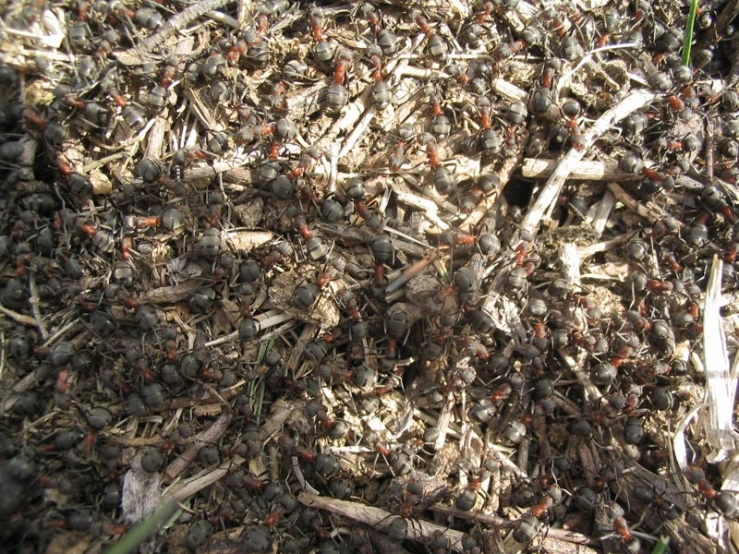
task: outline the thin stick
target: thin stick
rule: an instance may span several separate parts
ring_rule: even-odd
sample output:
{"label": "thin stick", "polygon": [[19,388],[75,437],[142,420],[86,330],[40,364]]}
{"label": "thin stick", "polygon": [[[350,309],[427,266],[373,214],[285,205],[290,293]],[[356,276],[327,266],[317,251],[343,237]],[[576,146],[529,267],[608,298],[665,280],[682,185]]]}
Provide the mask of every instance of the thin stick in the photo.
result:
{"label": "thin stick", "polygon": [[34,327],[38,327],[38,323],[35,318],[18,313],[5,307],[0,304],[0,312],[16,322],[23,325]]}
{"label": "thin stick", "polygon": [[39,298],[37,286],[35,280],[34,275],[31,273],[29,281],[30,296],[29,301],[30,302],[33,314],[37,322],[38,329],[44,341],[48,339],[49,334],[43,322],[39,307]]}
{"label": "thin stick", "polygon": [[148,37],[134,48],[139,52],[143,52],[147,53],[152,51],[161,44],[174,33],[188,25],[189,23],[211,11],[216,10],[231,2],[231,0],[203,0],[176,14],[165,23],[160,31],[155,34]]}
{"label": "thin stick", "polygon": [[597,139],[613,125],[658,97],[658,94],[644,90],[636,90],[612,108],[603,114],[582,136],[582,148],[571,148],[565,156],[540,193],[534,204],[529,210],[522,224],[522,229],[533,232],[537,229],[541,221],[555,206],[565,182],[571,173],[581,161],[584,155]]}
{"label": "thin stick", "polygon": [[[635,181],[641,179],[641,176],[621,171],[616,160],[606,159],[608,160],[588,160],[580,161],[570,174],[568,178],[572,180],[607,181]],[[522,176],[528,178],[549,178],[555,171],[560,161],[555,159],[529,158],[523,160],[521,171]]]}
{"label": "thin stick", "polygon": [[191,444],[184,452],[168,465],[164,473],[164,478],[171,481],[183,472],[196,457],[202,447],[211,444],[216,444],[226,431],[230,423],[232,417],[231,413],[224,411],[211,427],[198,434],[192,439]]}
{"label": "thin stick", "polygon": [[[549,528],[546,532],[546,537],[542,539],[541,544],[544,548],[555,552],[562,551],[563,543],[570,543],[583,545],[576,550],[582,554],[596,554],[597,551],[587,547],[586,545],[597,545],[598,541],[582,534],[555,528]],[[515,528],[518,523],[516,520],[509,520],[485,514],[478,511],[463,512],[450,507],[436,504],[431,509],[435,512],[446,515],[450,515],[464,519],[472,520],[473,519],[479,523],[491,526],[497,528]],[[567,551],[571,551],[569,546]]]}
{"label": "thin stick", "polygon": [[391,294],[402,287],[432,263],[438,256],[438,252],[433,252],[406,268],[399,277],[388,284],[385,289],[386,294]]}
{"label": "thin stick", "polygon": [[[298,501],[307,506],[324,510],[358,521],[380,531],[387,531],[398,517],[382,509],[358,503],[317,496],[303,492],[298,495]],[[423,542],[428,542],[440,534],[450,540],[452,548],[459,549],[463,533],[425,521],[414,519],[407,527],[407,539]]]}
{"label": "thin stick", "polygon": [[608,183],[608,188],[613,194],[616,200],[622,203],[628,208],[651,222],[655,223],[667,215],[662,209],[653,204],[648,207],[631,196],[621,187],[615,183]]}

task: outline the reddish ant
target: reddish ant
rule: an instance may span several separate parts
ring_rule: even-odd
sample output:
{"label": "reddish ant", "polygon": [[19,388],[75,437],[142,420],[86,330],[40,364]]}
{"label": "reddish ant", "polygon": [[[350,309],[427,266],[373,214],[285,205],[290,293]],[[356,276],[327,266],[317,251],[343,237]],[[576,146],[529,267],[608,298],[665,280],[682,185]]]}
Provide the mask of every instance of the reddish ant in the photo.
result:
{"label": "reddish ant", "polygon": [[48,127],[48,122],[44,119],[37,113],[27,109],[23,111],[23,117],[25,121],[42,129]]}
{"label": "reddish ant", "polygon": [[269,515],[265,520],[264,524],[268,527],[273,527],[286,512],[283,506],[277,505],[279,506],[274,507]]}
{"label": "reddish ant", "polygon": [[544,65],[541,78],[541,83],[544,88],[551,89],[553,82],[555,76],[560,67],[560,62],[557,60],[548,60]]}
{"label": "reddish ant", "polygon": [[108,94],[113,100],[118,107],[123,108],[127,106],[128,104],[119,91],[114,87],[110,87],[107,91]]}
{"label": "reddish ant", "polygon": [[474,14],[476,23],[482,24],[485,20],[494,10],[493,2],[485,2],[478,8]]}
{"label": "reddish ant", "polygon": [[67,93],[62,99],[62,103],[70,107],[78,109],[84,109],[86,105],[84,101],[81,100],[72,93]]}
{"label": "reddish ant", "polygon": [[632,541],[633,537],[623,516],[618,516],[620,517],[615,518],[613,522],[614,527],[618,533],[623,542],[628,543]]}
{"label": "reddish ant", "polygon": [[654,170],[650,168],[644,167],[642,170],[643,175],[651,180],[657,182],[661,182],[666,180],[666,176],[663,172]]}
{"label": "reddish ant", "polygon": [[716,491],[706,477],[702,469],[697,466],[688,466],[684,471],[685,478],[692,484],[696,485],[700,494],[707,500],[713,504],[716,509],[726,516],[733,517],[736,513],[739,502],[734,493],[722,491]]}
{"label": "reddish ant", "polygon": [[321,27],[324,23],[324,19],[322,15],[316,10],[311,10],[308,16],[308,22],[311,27],[312,34],[316,42],[321,42],[325,40]]}
{"label": "reddish ant", "polygon": [[654,292],[672,292],[673,288],[674,288],[672,283],[666,281],[652,280],[647,281],[647,288]]}
{"label": "reddish ant", "polygon": [[306,462],[310,463],[314,462],[317,457],[315,453],[308,449],[300,446],[296,446],[294,450],[295,455],[296,455],[302,459]]}
{"label": "reddish ant", "polygon": [[426,153],[429,163],[433,168],[437,168],[441,166],[436,145],[433,139],[430,136],[426,146]]}
{"label": "reddish ant", "polygon": [[682,111],[684,108],[684,104],[680,98],[675,95],[671,95],[666,98],[667,104],[675,111]]}
{"label": "reddish ant", "polygon": [[372,66],[373,70],[372,76],[374,81],[378,84],[382,79],[382,61],[380,56],[377,52],[370,55],[370,62]]}
{"label": "reddish ant", "polygon": [[58,394],[63,395],[67,394],[69,388],[70,376],[70,372],[69,368],[65,366],[59,369],[55,386],[55,389]]}
{"label": "reddish ant", "polygon": [[739,243],[735,241],[732,241],[724,256],[724,260],[729,263],[733,263],[736,259],[737,253],[739,250]]}
{"label": "reddish ant", "polygon": [[293,219],[295,228],[299,231],[301,235],[305,240],[309,240],[313,238],[313,234],[309,227],[307,223],[304,215],[300,214]]}
{"label": "reddish ant", "polygon": [[517,40],[510,43],[505,43],[499,46],[495,51],[494,56],[496,60],[501,61],[514,56],[518,54],[526,45],[525,41],[521,40]]}
{"label": "reddish ant", "polygon": [[418,26],[421,30],[422,33],[429,37],[433,36],[435,33],[429,24],[428,20],[424,16],[419,14],[415,17],[415,21]]}
{"label": "reddish ant", "polygon": [[468,337],[463,340],[463,343],[468,351],[477,358],[481,360],[486,361],[490,359],[490,354],[487,349],[478,339],[474,339],[470,337]]}
{"label": "reddish ant", "polygon": [[512,394],[513,390],[512,386],[507,383],[502,383],[498,388],[494,390],[490,397],[491,401],[495,403],[505,400]]}
{"label": "reddish ant", "polygon": [[337,61],[334,73],[334,84],[343,85],[345,81],[345,76],[346,72],[350,65],[351,61],[350,55],[346,52],[342,52],[339,57],[338,61]]}
{"label": "reddish ant", "polygon": [[175,63],[169,62],[165,63],[161,73],[160,80],[160,85],[165,88],[167,88],[171,85],[175,78],[177,73],[177,68]]}
{"label": "reddish ant", "polygon": [[568,122],[568,126],[572,147],[581,152],[585,147],[582,131],[580,127],[574,119],[570,119]]}
{"label": "reddish ant", "polygon": [[674,272],[679,274],[683,271],[683,267],[676,259],[673,253],[667,253],[664,257],[665,262]]}

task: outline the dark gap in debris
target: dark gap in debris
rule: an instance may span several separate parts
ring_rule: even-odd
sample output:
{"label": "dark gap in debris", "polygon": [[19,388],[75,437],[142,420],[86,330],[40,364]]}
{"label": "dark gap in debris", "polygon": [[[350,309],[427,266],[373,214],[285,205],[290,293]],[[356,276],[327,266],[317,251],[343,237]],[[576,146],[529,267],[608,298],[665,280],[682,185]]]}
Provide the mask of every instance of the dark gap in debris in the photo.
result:
{"label": "dark gap in debris", "polygon": [[503,197],[509,205],[523,208],[527,207],[530,203],[535,183],[529,180],[513,177],[510,180],[503,190]]}

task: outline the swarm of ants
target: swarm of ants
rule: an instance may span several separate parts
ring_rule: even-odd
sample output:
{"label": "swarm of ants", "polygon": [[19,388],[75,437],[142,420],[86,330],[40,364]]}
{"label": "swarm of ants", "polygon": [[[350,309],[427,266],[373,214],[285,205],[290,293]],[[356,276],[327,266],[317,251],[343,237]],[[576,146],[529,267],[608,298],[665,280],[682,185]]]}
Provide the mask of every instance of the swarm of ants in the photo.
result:
{"label": "swarm of ants", "polygon": [[[17,0],[4,7],[0,56],[0,265],[0,543],[4,552],[93,552],[120,543],[138,523],[166,509],[168,521],[137,541],[141,552],[535,552],[716,552],[737,550],[738,496],[733,487],[733,404],[724,410],[721,440],[697,422],[711,409],[711,355],[703,340],[719,320],[731,363],[736,353],[739,118],[736,1],[699,2],[691,55],[684,46],[685,8],[675,0],[572,2],[387,0],[362,2],[70,0],[62,3]],[[714,290],[724,295],[721,310],[706,299]],[[538,212],[538,201],[554,190],[552,203]],[[636,95],[645,101],[618,113]]]}

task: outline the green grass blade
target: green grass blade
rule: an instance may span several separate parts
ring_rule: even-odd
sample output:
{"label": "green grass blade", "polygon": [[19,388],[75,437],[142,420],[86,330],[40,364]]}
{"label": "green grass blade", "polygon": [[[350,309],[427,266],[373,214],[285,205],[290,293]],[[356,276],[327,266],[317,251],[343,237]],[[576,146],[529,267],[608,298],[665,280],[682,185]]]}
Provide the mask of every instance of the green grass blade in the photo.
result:
{"label": "green grass blade", "polygon": [[168,501],[160,507],[148,517],[131,528],[118,542],[106,550],[104,554],[128,554],[133,552],[153,534],[156,532],[160,525],[170,518],[178,509],[178,504],[173,501]]}
{"label": "green grass blade", "polygon": [[683,50],[682,59],[682,63],[687,66],[690,66],[692,42],[693,38],[695,21],[697,14],[698,4],[698,0],[691,0],[687,22],[685,32]]}
{"label": "green grass blade", "polygon": [[651,554],[664,554],[669,543],[669,537],[665,537],[663,536],[655,546]]}

